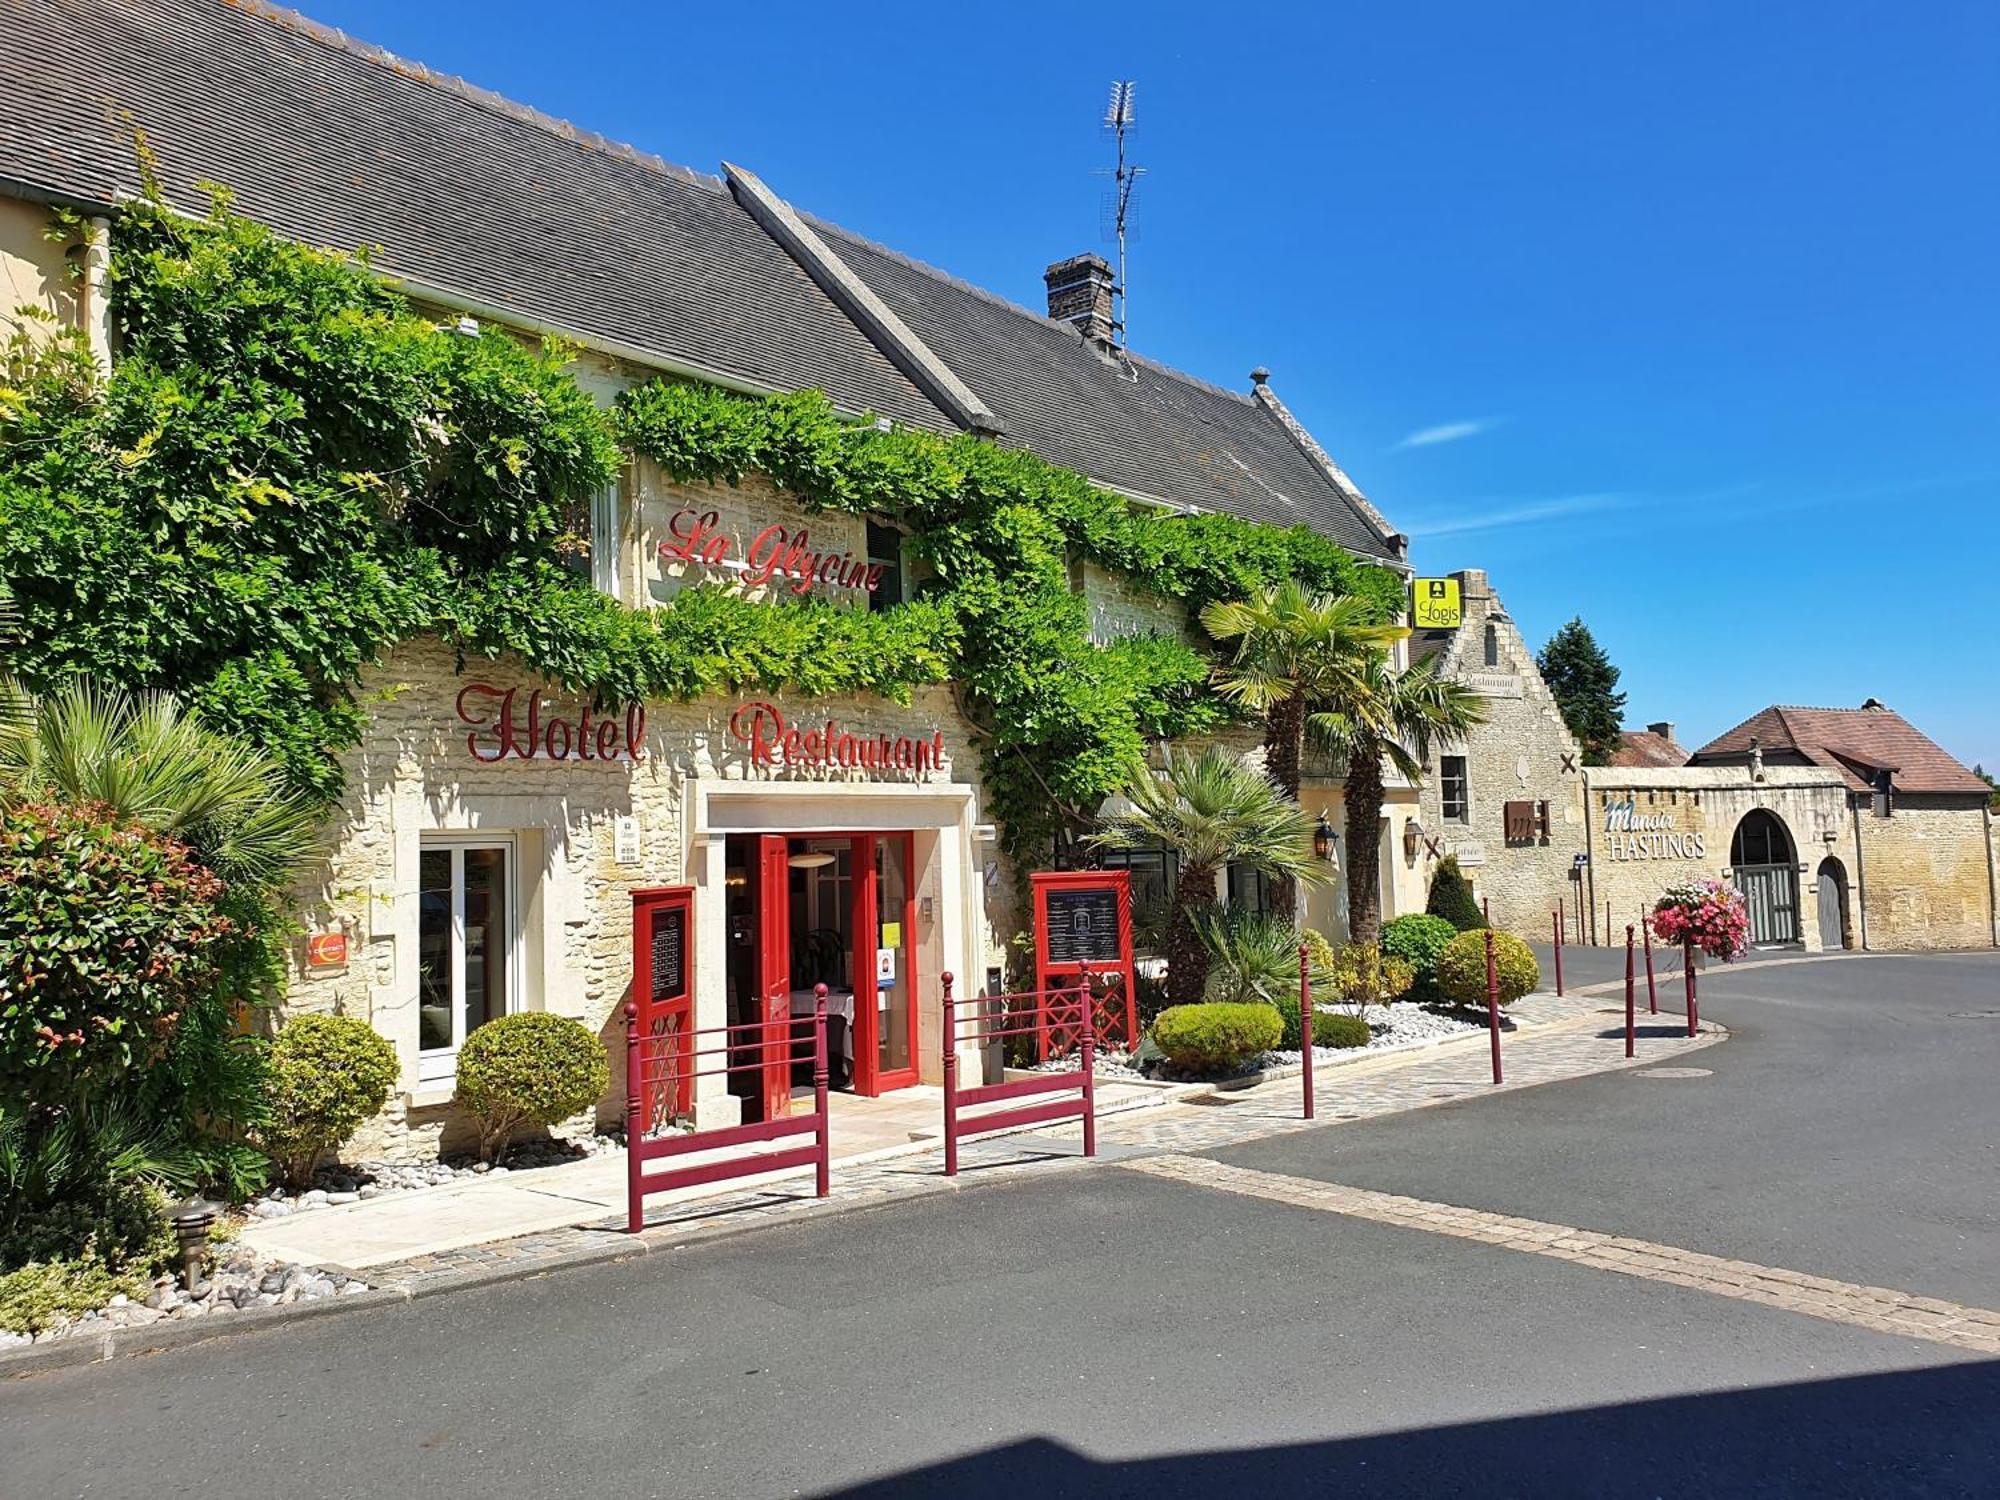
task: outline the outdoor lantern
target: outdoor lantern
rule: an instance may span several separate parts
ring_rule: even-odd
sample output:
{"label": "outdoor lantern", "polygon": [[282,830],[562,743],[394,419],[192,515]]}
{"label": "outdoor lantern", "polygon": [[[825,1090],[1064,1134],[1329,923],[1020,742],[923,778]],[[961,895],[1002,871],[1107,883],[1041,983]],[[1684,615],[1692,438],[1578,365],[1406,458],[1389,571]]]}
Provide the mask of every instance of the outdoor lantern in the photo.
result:
{"label": "outdoor lantern", "polygon": [[196,1195],[173,1205],[170,1210],[172,1228],[180,1247],[183,1283],[190,1296],[197,1296],[202,1283],[200,1272],[208,1241],[208,1234],[218,1215],[219,1205]]}
{"label": "outdoor lantern", "polygon": [[1313,851],[1316,858],[1323,862],[1331,861],[1337,836],[1326,815],[1322,812],[1319,816],[1313,833]]}
{"label": "outdoor lantern", "polygon": [[1418,854],[1419,842],[1423,835],[1423,830],[1418,820],[1413,818],[1405,822],[1402,835],[1403,848],[1406,858],[1414,860]]}

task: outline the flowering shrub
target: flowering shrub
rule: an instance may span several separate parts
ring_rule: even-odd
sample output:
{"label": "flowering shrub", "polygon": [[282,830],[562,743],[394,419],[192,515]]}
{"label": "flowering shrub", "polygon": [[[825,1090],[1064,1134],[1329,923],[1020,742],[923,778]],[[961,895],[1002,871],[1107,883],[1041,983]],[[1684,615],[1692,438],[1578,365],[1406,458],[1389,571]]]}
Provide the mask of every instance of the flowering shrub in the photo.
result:
{"label": "flowering shrub", "polygon": [[1747,910],[1740,894],[1730,884],[1712,879],[1696,879],[1676,883],[1667,889],[1657,903],[1651,920],[1654,933],[1665,942],[1677,944],[1691,943],[1709,956],[1727,961],[1746,948],[1749,925]]}

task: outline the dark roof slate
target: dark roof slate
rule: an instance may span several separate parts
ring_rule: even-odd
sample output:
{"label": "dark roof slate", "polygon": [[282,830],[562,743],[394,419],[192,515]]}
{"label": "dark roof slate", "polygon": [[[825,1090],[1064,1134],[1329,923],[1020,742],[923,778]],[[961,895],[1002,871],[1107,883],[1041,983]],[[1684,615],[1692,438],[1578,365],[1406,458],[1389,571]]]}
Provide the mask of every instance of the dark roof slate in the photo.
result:
{"label": "dark roof slate", "polygon": [[1693,765],[1740,761],[1748,756],[1754,742],[1765,756],[1795,752],[1808,763],[1838,770],[1853,791],[1870,791],[1869,771],[1891,770],[1894,789],[1907,792],[1987,795],[1989,787],[1951,755],[1892,710],[1880,706],[1846,709],[1774,705],[1759,712],[1694,752]]}
{"label": "dark roof slate", "polygon": [[0,4],[0,54],[31,65],[0,68],[0,174],[42,195],[102,205],[138,190],[132,123],[145,130],[171,200],[190,210],[207,206],[196,180],[226,183],[242,211],[296,239],[341,249],[377,246],[376,267],[583,336],[603,339],[762,388],[823,388],[839,405],[938,429],[951,425],[740,207],[720,183],[608,144],[472,87],[359,45],[286,11],[218,0],[7,0]]}

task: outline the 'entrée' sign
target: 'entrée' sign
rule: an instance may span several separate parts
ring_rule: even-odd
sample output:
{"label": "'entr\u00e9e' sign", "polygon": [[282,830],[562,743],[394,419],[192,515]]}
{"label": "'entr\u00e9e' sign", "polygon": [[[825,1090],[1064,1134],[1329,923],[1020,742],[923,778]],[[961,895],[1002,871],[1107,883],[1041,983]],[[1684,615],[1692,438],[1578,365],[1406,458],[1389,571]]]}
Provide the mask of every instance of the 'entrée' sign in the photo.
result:
{"label": "'entr\u00e9e' sign", "polygon": [[[818,584],[873,592],[878,589],[884,572],[883,565],[856,558],[851,551],[835,552],[812,550],[809,531],[802,526],[794,533],[777,523],[760,530],[749,544],[740,576],[748,587],[761,587],[785,578],[792,592],[803,595]],[[732,539],[718,529],[719,513],[713,509],[702,513],[690,508],[678,511],[669,521],[670,539],[660,542],[658,552],[663,561],[680,561],[713,570],[729,567]]]}
{"label": "'entr\u00e9e' sign", "polygon": [[768,701],[750,701],[739,706],[730,717],[730,734],[747,745],[752,765],[803,765],[921,772],[942,767],[944,746],[942,732],[923,737],[854,734],[830,718],[821,726],[803,728],[788,723],[781,711]]}
{"label": "'entr\u00e9e' sign", "polygon": [[636,703],[627,707],[622,717],[594,719],[587,703],[574,718],[542,715],[540,693],[531,691],[523,695],[515,688],[504,689],[476,681],[460,689],[455,706],[459,721],[476,727],[465,737],[468,751],[478,762],[493,763],[512,757],[527,760],[638,760],[643,758],[646,722],[645,707]]}

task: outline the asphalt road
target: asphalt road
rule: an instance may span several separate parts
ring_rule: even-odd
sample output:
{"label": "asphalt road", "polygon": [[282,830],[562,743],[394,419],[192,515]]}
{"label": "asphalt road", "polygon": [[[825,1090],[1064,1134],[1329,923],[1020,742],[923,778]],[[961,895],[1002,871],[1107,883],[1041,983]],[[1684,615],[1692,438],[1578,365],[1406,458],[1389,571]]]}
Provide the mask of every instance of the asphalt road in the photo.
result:
{"label": "asphalt road", "polygon": [[[1992,1495],[2000,1492],[2000,1361],[1468,1242],[1214,1192],[1102,1166],[748,1234],[700,1248],[0,1385],[0,1498],[73,1496],[699,1496],[1437,1495]],[[1591,1079],[1230,1149],[1229,1161],[1631,1233],[1996,1306],[1995,1076],[2000,1022],[1954,1016],[2000,1006],[2000,959],[1845,960],[1705,977],[1705,1007],[1738,1035],[1698,1055],[1706,1079]]]}

